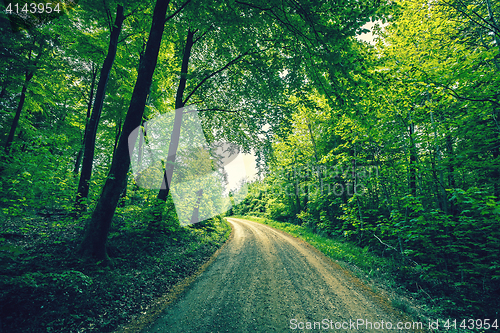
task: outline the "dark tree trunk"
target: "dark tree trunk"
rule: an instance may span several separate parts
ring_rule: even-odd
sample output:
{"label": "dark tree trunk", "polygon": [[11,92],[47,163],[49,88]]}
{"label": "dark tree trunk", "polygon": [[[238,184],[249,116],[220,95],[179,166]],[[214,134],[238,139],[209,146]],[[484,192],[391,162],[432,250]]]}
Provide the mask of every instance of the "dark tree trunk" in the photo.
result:
{"label": "dark tree trunk", "polygon": [[35,73],[26,71],[25,76],[25,81],[23,85],[21,93],[19,102],[17,108],[16,113],[13,120],[10,131],[5,144],[5,152],[9,155],[10,150],[19,121],[20,117],[24,104],[26,96],[28,82],[29,83]]}
{"label": "dark tree trunk", "polygon": [[108,52],[102,67],[91,116],[87,124],[84,137],[84,149],[82,167],[76,198],[76,202],[77,208],[82,209],[84,206],[82,200],[88,197],[89,189],[89,182],[91,177],[97,130],[104,102],[106,88],[110,73],[117,51],[118,40],[124,19],[123,6],[118,5],[114,25],[110,37]]}
{"label": "dark tree trunk", "polygon": [[[450,134],[449,133],[446,137],[446,143],[447,151],[449,158],[447,169],[448,169],[448,186],[453,189],[456,188],[455,174],[454,165],[454,155],[452,138]],[[455,217],[458,213],[457,208],[454,204],[453,201],[448,202],[448,199],[446,195],[445,198],[446,202],[447,200],[447,207],[449,202],[449,204],[450,208],[448,213],[453,215]]]}
{"label": "dark tree trunk", "polygon": [[[496,168],[495,168],[492,173],[493,182],[494,190],[494,195],[498,198],[500,198],[500,171]],[[493,151],[493,157],[494,163],[498,163],[497,161],[500,154],[500,148],[497,144],[497,146]]]}
{"label": "dark tree trunk", "polygon": [[498,167],[500,152],[500,142],[499,140],[495,140],[493,141],[494,145],[492,149],[492,153],[493,161],[492,159],[493,166],[492,171],[491,169],[490,175],[493,185],[493,195],[498,198],[500,198],[500,171]]}
{"label": "dark tree trunk", "polygon": [[[498,138],[498,132],[494,131],[494,135],[492,143],[493,143],[492,152],[493,162],[492,160],[493,166],[493,170],[491,171],[491,175],[493,186],[493,195],[500,199],[500,171],[498,167],[500,152],[500,141]],[[499,109],[494,107],[493,112],[493,120],[496,122],[492,125],[498,128],[498,125],[496,119],[498,119],[499,113]]]}
{"label": "dark tree trunk", "polygon": [[[87,112],[86,116],[85,129],[87,128],[89,120],[91,115],[92,107],[92,103],[94,98],[94,94],[95,82],[97,74],[97,70],[94,68],[94,64],[92,62],[92,79],[90,91],[89,95],[89,99],[87,107]],[[84,137],[79,151],[76,158],[75,165],[73,172],[78,175],[82,160],[84,147],[85,147],[85,141],[86,129],[84,132]]]}
{"label": "dark tree trunk", "polygon": [[307,119],[307,124],[309,133],[313,147],[314,154],[316,166],[315,167],[317,171],[318,182],[320,189],[320,193],[322,193],[322,171],[320,167],[319,158],[319,156],[317,150],[316,142],[312,131],[312,127],[309,121],[309,119]]}
{"label": "dark tree trunk", "polygon": [[448,134],[446,137],[447,152],[449,157],[448,168],[447,166],[448,172],[448,183],[450,188],[455,188],[456,186],[454,171],[454,157],[453,144],[451,135]]}
{"label": "dark tree trunk", "polygon": [[410,193],[414,196],[416,196],[416,167],[417,157],[416,148],[414,140],[414,124],[410,123],[409,127],[410,145],[410,153],[409,174],[410,172],[409,179],[409,185]]}
{"label": "dark tree trunk", "polygon": [[175,106],[175,115],[173,128],[169,145],[169,149],[162,184],[157,197],[161,202],[165,202],[169,193],[170,186],[169,186],[173,175],[175,159],[179,143],[183,112],[182,108],[184,107],[183,95],[186,87],[187,78],[189,61],[194,40],[193,39],[195,32],[190,30],[189,29],[186,41],[181,68],[181,75],[176,95]]}
{"label": "dark tree trunk", "polygon": [[[157,0],[154,11],[152,24],[144,56],[140,62],[136,82],[117,148],[113,158],[110,170],[97,205],[86,227],[84,237],[78,248],[79,255],[83,257],[91,257],[98,260],[108,261],[106,243],[113,216],[120,196],[126,184],[130,161],[128,147],[129,135],[141,124],[147,97],[152,81],[153,74],[156,66],[164,28],[166,13],[170,0]],[[130,139],[135,143],[135,138]]]}
{"label": "dark tree trunk", "polygon": [[349,184],[345,182],[345,181],[341,175],[339,182],[339,183],[341,187],[341,194],[344,205],[348,203],[348,188]]}
{"label": "dark tree trunk", "polygon": [[307,207],[309,196],[309,190],[308,186],[304,185],[304,196],[302,206],[305,212],[306,210],[307,212]]}
{"label": "dark tree trunk", "polygon": [[[434,180],[436,196],[437,200],[438,207],[444,212],[448,214],[448,204],[446,191],[444,181],[443,171],[441,167],[442,160],[440,148],[438,144],[438,137],[435,123],[434,120],[433,113],[431,110],[430,115],[431,123],[433,127],[434,134],[435,148],[434,158],[431,159],[432,167],[432,172]],[[438,177],[437,168],[439,165],[439,179]]]}
{"label": "dark tree trunk", "polygon": [[[144,153],[145,146],[147,143],[147,126],[146,121],[143,120],[141,126],[142,135],[139,135],[138,153],[137,164],[139,166],[141,166]],[[135,185],[138,189],[141,179],[142,171],[138,173],[137,174],[135,180]]]}
{"label": "dark tree trunk", "polygon": [[121,194],[120,194],[118,206],[121,207],[125,207],[125,203],[127,194],[127,190],[128,176],[123,190]]}
{"label": "dark tree trunk", "polygon": [[300,194],[300,186],[297,179],[297,181],[294,182],[295,200],[296,207],[295,212],[297,214],[301,212],[302,208],[301,209]]}
{"label": "dark tree trunk", "polygon": [[119,138],[121,133],[122,121],[122,119],[120,118],[116,126],[115,140],[113,150],[113,155],[114,157],[118,143]]}
{"label": "dark tree trunk", "polygon": [[[75,178],[79,171],[83,155],[83,142],[82,145],[79,150],[76,156],[75,161],[75,165],[73,171],[74,175],[75,173]],[[85,135],[83,141],[84,142],[85,140]]]}
{"label": "dark tree trunk", "polygon": [[0,99],[4,98],[7,90],[7,84],[8,83],[4,82],[2,84],[2,89],[0,93]]}

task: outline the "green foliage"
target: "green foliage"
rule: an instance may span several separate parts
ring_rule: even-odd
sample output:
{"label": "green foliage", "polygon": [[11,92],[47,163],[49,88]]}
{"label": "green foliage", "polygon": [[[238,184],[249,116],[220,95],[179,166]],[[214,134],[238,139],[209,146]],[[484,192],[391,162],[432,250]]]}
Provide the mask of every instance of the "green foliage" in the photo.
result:
{"label": "green foliage", "polygon": [[144,210],[144,213],[142,214],[143,224],[148,226],[149,230],[154,233],[159,232],[169,234],[178,231],[180,227],[173,202],[169,196],[166,203],[156,199],[153,199],[154,201],[152,205]]}
{"label": "green foliage", "polygon": [[18,288],[30,287],[39,288],[45,288],[50,285],[63,289],[71,289],[82,294],[82,288],[92,285],[93,279],[79,271],[70,270],[59,273],[50,273],[32,272],[26,273],[18,277],[5,281],[6,285],[16,284]]}
{"label": "green foliage", "polygon": [[55,155],[41,145],[34,143],[31,149],[41,148],[36,153],[17,155],[5,161],[0,166],[3,170],[0,180],[2,187],[2,193],[0,199],[3,203],[3,210],[4,214],[14,216],[20,216],[28,210],[46,208],[51,210],[58,209],[70,209],[75,183],[70,171],[63,166],[65,163],[64,156]]}
{"label": "green foliage", "polygon": [[[465,5],[460,1],[346,1],[340,7],[336,1],[255,1],[251,3],[188,3],[174,19],[168,20],[143,121],[174,109],[187,30],[195,31],[195,42],[190,59],[182,103],[194,103],[201,110],[204,135],[208,141],[226,140],[237,144],[244,152],[255,151],[265,178],[249,185],[249,194],[231,213],[293,223],[280,226],[294,233],[308,233],[309,239],[330,254],[340,253],[344,259],[373,271],[376,259],[364,264],[360,258],[370,249],[397,262],[402,284],[421,292],[422,287],[446,304],[453,304],[452,314],[488,312],[495,304],[500,276],[499,241],[500,154],[499,99],[500,71],[498,26],[499,4],[490,1]],[[16,34],[2,20],[0,47],[0,129],[3,134],[15,129],[13,145],[0,151],[0,226],[6,229],[0,240],[0,263],[28,262],[26,249],[12,240],[36,233],[50,247],[74,245],[92,211],[108,173],[138,73],[139,58],[143,57],[153,9],[152,2],[130,2],[125,5],[126,20],[109,82],[96,144],[96,152],[86,211],[77,216],[72,211],[84,131],[108,43],[111,14],[118,2],[106,2],[105,9],[83,0],[66,16]],[[185,242],[200,237],[203,244],[218,242],[211,237],[225,227],[218,216],[188,228],[181,228],[172,201],[157,204],[154,191],[137,188],[130,177],[113,220],[110,240],[115,258],[131,245],[121,240],[136,237],[131,243],[146,254],[172,241]],[[39,292],[49,284],[78,294],[96,286],[85,281],[86,271],[70,266],[52,271],[23,271],[10,287]],[[387,27],[375,29],[379,36],[374,46],[355,39],[367,21],[384,23],[390,17]],[[122,287],[132,278],[101,272]],[[310,229],[319,235],[343,239],[341,245],[312,235]],[[35,224],[33,215],[59,218]],[[196,253],[198,246],[191,242],[186,253]],[[349,250],[350,241],[358,244],[362,250]],[[169,9],[171,15],[181,5],[175,1]],[[199,165],[188,173],[193,175],[208,165]],[[21,111],[18,125],[13,121],[17,108]],[[184,256],[171,261],[181,267]],[[8,224],[13,220],[21,222],[15,229]],[[153,256],[156,263],[171,259]],[[24,86],[26,100],[19,97]],[[62,234],[54,238],[51,228]]]}
{"label": "green foliage", "polygon": [[7,244],[5,241],[7,240],[4,238],[0,238],[0,261],[2,261],[6,259],[4,258],[12,259],[10,260],[16,259],[19,255],[27,253],[21,248],[21,247],[13,245]]}
{"label": "green foliage", "polygon": [[435,307],[442,313],[459,317],[470,313],[495,315],[491,305],[498,304],[499,253],[500,141],[498,84],[500,66],[497,29],[486,20],[499,20],[500,5],[489,2],[467,6],[458,1],[443,2],[399,1],[394,9],[392,21],[382,29],[375,29],[379,36],[373,45],[353,42],[350,67],[339,82],[329,78],[337,93],[331,94],[315,85],[296,93],[290,90],[287,102],[295,111],[286,131],[273,136],[266,162],[266,177],[254,185],[262,194],[253,193],[234,210],[235,214],[253,214],[257,198],[264,201],[265,211],[254,214],[302,225],[319,234],[342,238],[372,250],[399,263],[397,271],[403,285],[425,298],[430,295],[444,305]]}
{"label": "green foliage", "polygon": [[[73,257],[81,229],[74,230],[82,221],[67,221],[66,216],[45,214],[41,216],[27,214],[23,217],[11,217],[1,220],[0,233],[5,236],[0,241],[0,310],[2,314],[2,329],[11,332],[76,332],[80,330],[115,331],[119,325],[129,322],[132,317],[139,316],[149,309],[151,304],[167,293],[175,284],[194,272],[228,239],[231,229],[225,221],[217,218],[210,222],[210,228],[178,228],[176,232],[166,233],[151,233],[141,220],[139,207],[129,206],[119,211],[112,226],[111,236],[108,242],[109,252],[114,264],[112,268],[88,263]],[[21,233],[21,228],[26,227],[26,220],[31,226]]]}
{"label": "green foliage", "polygon": [[222,225],[223,221],[221,216],[213,216],[215,217],[205,220],[201,221],[192,225],[191,226],[191,227],[196,228],[202,228],[210,232],[212,232],[216,230],[218,225]]}

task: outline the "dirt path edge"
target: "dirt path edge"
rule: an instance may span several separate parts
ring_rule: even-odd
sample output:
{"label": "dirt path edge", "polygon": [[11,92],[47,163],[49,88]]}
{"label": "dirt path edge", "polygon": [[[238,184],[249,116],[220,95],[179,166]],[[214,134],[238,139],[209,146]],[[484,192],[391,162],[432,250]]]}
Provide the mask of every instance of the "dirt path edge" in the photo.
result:
{"label": "dirt path edge", "polygon": [[166,294],[152,302],[143,314],[135,318],[130,322],[117,329],[114,333],[139,333],[150,324],[157,320],[161,313],[187,289],[196,279],[200,275],[213,263],[223,249],[231,240],[234,236],[234,226],[226,219],[231,228],[231,232],[227,240],[222,245],[205,263],[200,266],[196,272],[175,284]]}
{"label": "dirt path edge", "polygon": [[[388,290],[368,280],[364,280],[360,277],[356,276],[356,273],[349,266],[345,267],[340,264],[335,260],[324,253],[305,240],[279,229],[262,222],[247,220],[252,222],[257,223],[272,229],[284,235],[294,239],[315,253],[331,266],[343,273],[348,281],[376,303],[383,309],[401,319],[401,321],[417,321],[423,318],[418,318],[404,311],[395,308],[391,303],[391,298],[394,297]],[[420,330],[418,329],[414,332],[431,332],[428,330]],[[240,218],[238,217],[233,219],[245,220],[245,218]],[[424,319],[429,320],[429,317]],[[400,294],[399,296],[403,298]],[[409,301],[405,298],[406,301]]]}

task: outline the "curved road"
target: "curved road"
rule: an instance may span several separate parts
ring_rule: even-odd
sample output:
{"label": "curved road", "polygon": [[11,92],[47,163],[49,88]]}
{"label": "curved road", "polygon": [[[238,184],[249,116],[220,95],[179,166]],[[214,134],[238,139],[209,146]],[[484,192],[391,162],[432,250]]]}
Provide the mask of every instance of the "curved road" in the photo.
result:
{"label": "curved road", "polygon": [[[142,332],[194,332],[198,333],[211,332],[350,332],[410,332],[415,330],[396,330],[397,323],[405,320],[380,297],[372,292],[357,279],[324,256],[303,242],[286,234],[264,225],[241,219],[229,218],[234,230],[233,237],[220,253],[216,259],[176,301],[172,303],[152,325]],[[393,330],[381,329],[388,327],[390,322]]]}

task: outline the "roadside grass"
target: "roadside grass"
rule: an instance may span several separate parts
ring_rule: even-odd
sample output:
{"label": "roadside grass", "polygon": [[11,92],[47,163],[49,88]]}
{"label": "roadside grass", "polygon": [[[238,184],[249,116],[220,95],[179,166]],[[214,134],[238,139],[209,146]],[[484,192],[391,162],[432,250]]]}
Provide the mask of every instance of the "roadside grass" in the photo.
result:
{"label": "roadside grass", "polygon": [[113,263],[112,267],[105,267],[80,260],[73,255],[81,236],[85,221],[63,211],[40,214],[32,213],[14,217],[6,215],[0,215],[0,332],[111,332],[145,313],[154,302],[170,291],[175,284],[194,273],[229,237],[231,229],[227,222],[217,218],[201,227],[192,228],[184,227],[171,228],[166,231],[150,230],[141,215],[140,208],[129,207],[118,211],[114,220],[108,243],[109,254]]}
{"label": "roadside grass", "polygon": [[371,253],[368,247],[362,248],[354,244],[316,234],[310,229],[306,227],[285,222],[280,222],[265,218],[250,216],[231,216],[235,218],[240,218],[268,225],[275,228],[286,232],[305,241],[332,259],[338,261],[340,265],[351,269],[355,268],[354,273],[359,277],[374,277],[383,275],[388,269],[392,271],[393,263],[387,258],[383,258]]}
{"label": "roadside grass", "polygon": [[[414,319],[426,323],[435,317],[440,316],[440,308],[433,304],[429,304],[429,297],[423,289],[416,293],[409,293],[402,282],[412,268],[399,261],[389,257],[382,257],[372,252],[369,247],[360,247],[355,244],[339,239],[323,236],[316,233],[308,227],[285,222],[280,222],[261,217],[235,215],[231,217],[244,219],[264,224],[285,232],[308,243],[362,280],[377,294],[382,290],[387,295],[393,307],[407,314]],[[446,332],[466,332],[468,331],[451,329]]]}

